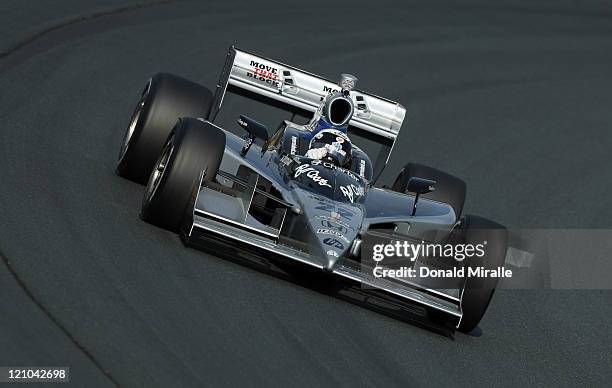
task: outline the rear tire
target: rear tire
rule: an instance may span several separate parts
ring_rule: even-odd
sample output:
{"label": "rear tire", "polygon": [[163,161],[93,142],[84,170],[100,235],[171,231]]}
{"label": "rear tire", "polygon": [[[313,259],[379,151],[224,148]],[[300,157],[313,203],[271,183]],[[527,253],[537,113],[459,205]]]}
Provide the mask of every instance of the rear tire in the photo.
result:
{"label": "rear tire", "polygon": [[212,94],[210,90],[203,86],[177,76],[166,73],[160,73],[153,76],[147,83],[126,130],[123,142],[121,147],[116,171],[118,175],[141,184],[145,184],[170,132],[179,118],[186,117],[207,118],[212,104]]}
{"label": "rear tire", "polygon": [[203,182],[212,181],[216,176],[224,153],[226,140],[225,134],[218,128],[207,122],[190,118],[182,118],[171,132],[150,176],[144,195],[141,214],[143,220],[174,232],[178,232],[184,217],[187,206],[191,203],[194,184],[202,172],[205,171]]}
{"label": "rear tire", "polygon": [[[467,263],[470,268],[483,267],[488,270],[496,269],[504,265],[508,241],[508,233],[505,227],[487,219],[467,214],[460,223],[466,244],[481,244],[486,240],[485,252],[484,256],[480,258],[476,256],[471,257]],[[485,313],[498,283],[498,278],[482,277],[467,277],[461,305],[463,315],[458,330],[467,333],[471,332],[478,325]]]}
{"label": "rear tire", "polygon": [[421,198],[427,198],[436,201],[447,203],[453,208],[457,220],[461,217],[466,195],[466,183],[461,179],[440,170],[425,165],[409,162],[398,175],[391,189],[394,191],[404,193],[406,192],[408,182],[411,177],[417,177],[436,181],[435,191],[421,195]]}

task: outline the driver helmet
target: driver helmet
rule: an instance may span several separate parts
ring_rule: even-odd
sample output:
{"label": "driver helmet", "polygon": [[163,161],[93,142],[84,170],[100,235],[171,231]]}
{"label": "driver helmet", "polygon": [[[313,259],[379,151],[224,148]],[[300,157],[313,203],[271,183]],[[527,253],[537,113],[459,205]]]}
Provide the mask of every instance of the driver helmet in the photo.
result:
{"label": "driver helmet", "polygon": [[346,134],[339,130],[333,129],[324,129],[315,134],[311,140],[309,145],[309,149],[314,149],[325,148],[327,152],[323,159],[335,164],[336,166],[345,167],[350,164],[352,152],[352,145],[350,140]]}

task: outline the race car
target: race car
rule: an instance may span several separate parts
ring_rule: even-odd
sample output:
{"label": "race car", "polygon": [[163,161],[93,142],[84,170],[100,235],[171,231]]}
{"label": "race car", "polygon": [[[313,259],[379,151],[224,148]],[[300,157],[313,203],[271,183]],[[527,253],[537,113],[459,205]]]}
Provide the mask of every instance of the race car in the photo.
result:
{"label": "race car", "polygon": [[[372,241],[459,244],[484,242],[486,249],[481,257],[451,261],[450,266],[494,270],[503,266],[507,247],[507,232],[503,226],[484,218],[462,214],[466,191],[465,181],[432,167],[410,162],[400,171],[391,187],[378,187],[377,181],[388,162],[407,110],[399,103],[356,89],[357,78],[346,73],[336,82],[231,46],[214,93],[204,86],[168,73],[157,74],[148,80],[125,133],[116,170],[120,176],[146,185],[141,212],[142,220],[180,234],[186,244],[208,250],[214,241],[226,243],[252,255],[280,263],[281,268],[308,269],[362,291],[366,300],[444,327],[469,333],[476,328],[486,310],[497,284],[498,278],[461,276],[437,284],[429,279],[376,276],[383,263],[372,260]],[[268,118],[239,115],[236,128],[221,128],[216,121],[227,92],[239,94],[262,103],[282,107],[289,115],[271,132],[262,122]],[[411,269],[440,267],[441,263],[424,256],[410,259]],[[373,160],[353,139],[365,139],[376,146],[378,153]],[[293,119],[297,113],[310,118],[304,124]]]}

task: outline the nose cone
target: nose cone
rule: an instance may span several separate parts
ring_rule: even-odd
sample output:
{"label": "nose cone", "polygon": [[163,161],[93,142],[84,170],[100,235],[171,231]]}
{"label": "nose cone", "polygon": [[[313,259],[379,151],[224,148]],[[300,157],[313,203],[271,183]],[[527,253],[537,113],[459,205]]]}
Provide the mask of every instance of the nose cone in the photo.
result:
{"label": "nose cone", "polygon": [[316,229],[315,231],[319,247],[326,259],[325,264],[325,269],[331,271],[336,263],[340,258],[345,257],[355,236],[355,233],[347,234],[343,234],[332,228],[321,228],[316,225],[317,221],[311,222]]}
{"label": "nose cone", "polygon": [[308,218],[308,222],[313,234],[314,246],[313,252],[319,251],[321,256],[325,257],[324,264],[326,270],[331,270],[337,261],[346,256],[356,236],[361,224],[363,217],[362,211],[359,206],[348,204],[341,204],[324,198],[320,198],[315,196],[308,206],[305,206],[305,214]]}

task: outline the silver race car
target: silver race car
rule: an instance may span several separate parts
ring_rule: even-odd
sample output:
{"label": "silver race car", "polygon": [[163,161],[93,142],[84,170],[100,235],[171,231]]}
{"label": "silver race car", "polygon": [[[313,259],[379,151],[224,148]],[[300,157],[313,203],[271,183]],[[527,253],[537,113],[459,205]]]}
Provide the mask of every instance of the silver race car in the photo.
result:
{"label": "silver race car", "polygon": [[[468,276],[458,270],[467,268],[493,271],[503,266],[507,245],[507,232],[502,226],[479,216],[461,215],[467,187],[462,180],[439,170],[416,163],[406,163],[391,187],[376,187],[376,182],[388,161],[406,113],[402,105],[357,89],[357,77],[344,73],[337,83],[296,68],[231,47],[214,93],[203,86],[167,73],[156,74],[147,82],[128,126],[120,152],[117,171],[120,176],[146,185],[141,214],[143,220],[178,233],[188,245],[210,250],[217,243],[232,247],[251,256],[273,261],[289,272],[320,272],[322,277],[352,287],[364,302],[393,310],[396,315],[466,332],[472,331],[483,317],[498,281],[496,277]],[[460,244],[487,244],[482,255],[463,260],[435,260],[425,254],[408,260],[409,270],[434,269],[462,275],[448,277],[439,283],[431,277],[381,276],[385,262],[372,257],[373,246],[384,241],[391,246],[405,240],[416,244],[437,243],[453,246]],[[227,93],[233,93],[287,111],[287,116],[273,132],[258,121],[270,121],[265,117],[239,116],[236,128],[221,128],[216,121]],[[307,118],[299,124],[296,115]],[[377,152],[364,152],[368,146]],[[237,128],[242,136],[234,134]]]}

